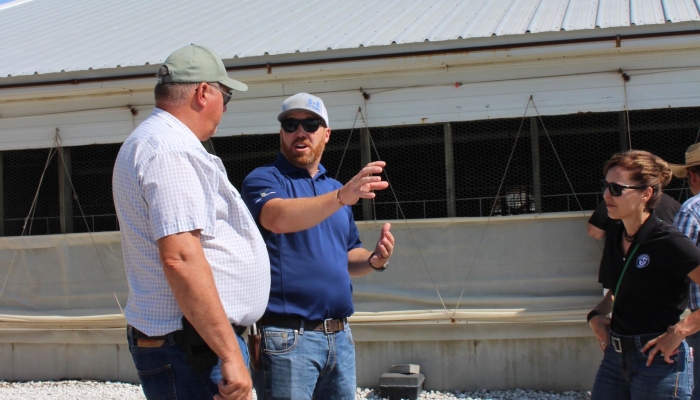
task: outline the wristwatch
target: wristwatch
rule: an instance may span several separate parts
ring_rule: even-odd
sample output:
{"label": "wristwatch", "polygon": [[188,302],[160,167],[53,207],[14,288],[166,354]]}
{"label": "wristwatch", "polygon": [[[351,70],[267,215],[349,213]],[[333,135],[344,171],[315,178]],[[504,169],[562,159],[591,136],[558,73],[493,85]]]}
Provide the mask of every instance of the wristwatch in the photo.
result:
{"label": "wristwatch", "polygon": [[387,262],[383,265],[380,267],[376,267],[371,264],[371,259],[375,254],[376,253],[372,253],[368,259],[368,262],[370,266],[374,271],[381,272],[385,270],[388,267],[389,263],[390,262]]}

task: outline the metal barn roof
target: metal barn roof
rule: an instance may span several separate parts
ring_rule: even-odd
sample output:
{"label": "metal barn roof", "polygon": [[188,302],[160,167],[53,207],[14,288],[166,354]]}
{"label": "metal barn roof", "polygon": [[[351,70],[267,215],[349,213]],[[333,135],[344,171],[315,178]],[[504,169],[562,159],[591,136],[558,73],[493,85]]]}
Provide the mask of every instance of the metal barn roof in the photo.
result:
{"label": "metal barn roof", "polygon": [[74,0],[68,2],[51,0],[17,0],[15,6],[0,9],[0,36],[4,44],[0,47],[0,77],[20,76],[141,66],[162,63],[171,51],[189,43],[203,44],[216,50],[223,59],[255,62],[281,55],[306,55],[310,59],[335,56],[349,49],[379,52],[389,50],[378,46],[421,44],[429,42],[439,48],[439,43],[472,39],[567,31],[578,31],[689,22],[690,29],[698,29],[699,13],[697,0],[389,0],[378,1],[338,0],[313,1],[303,0],[226,1],[218,0],[122,0],[118,1]]}

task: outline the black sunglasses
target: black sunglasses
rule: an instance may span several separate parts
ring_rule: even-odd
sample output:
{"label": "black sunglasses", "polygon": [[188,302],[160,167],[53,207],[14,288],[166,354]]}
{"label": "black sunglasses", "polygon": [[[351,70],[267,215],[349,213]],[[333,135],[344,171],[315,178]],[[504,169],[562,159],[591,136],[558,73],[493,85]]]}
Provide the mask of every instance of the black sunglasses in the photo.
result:
{"label": "black sunglasses", "polygon": [[310,118],[304,119],[297,119],[289,118],[281,121],[281,126],[284,131],[288,133],[294,133],[298,128],[300,124],[306,132],[311,133],[316,132],[319,128],[319,126],[326,126],[323,122],[319,120]]}
{"label": "black sunglasses", "polygon": [[601,180],[601,191],[603,192],[607,189],[609,189],[611,195],[615,197],[621,196],[624,189],[646,189],[648,186],[641,186],[623,185],[611,182],[607,182],[606,180]]}

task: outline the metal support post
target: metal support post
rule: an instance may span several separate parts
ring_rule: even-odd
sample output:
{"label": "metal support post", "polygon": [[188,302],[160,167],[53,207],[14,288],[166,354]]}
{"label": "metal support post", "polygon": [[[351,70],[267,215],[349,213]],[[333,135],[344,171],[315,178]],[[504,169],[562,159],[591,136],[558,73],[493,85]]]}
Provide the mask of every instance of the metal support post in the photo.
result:
{"label": "metal support post", "polygon": [[[371,153],[369,131],[365,128],[360,128],[360,136],[361,144],[360,142],[361,152],[361,168],[363,167],[371,161]],[[362,199],[363,220],[369,221],[374,219],[372,199]]]}
{"label": "metal support post", "polygon": [[620,142],[620,151],[625,151],[629,150],[629,146],[627,128],[627,124],[626,115],[625,111],[620,111],[618,114],[618,126]]}
{"label": "metal support post", "polygon": [[451,125],[449,122],[444,124],[444,140],[445,162],[446,186],[447,210],[447,217],[456,217],[456,200],[454,174],[453,134]]}
{"label": "metal support post", "polygon": [[541,185],[540,162],[539,136],[538,119],[535,117],[530,117],[531,144],[532,170],[533,176],[533,194],[535,206],[535,213],[542,213],[542,202]]}
{"label": "metal support post", "polygon": [[4,192],[5,194],[4,187],[3,161],[3,152],[0,152],[0,237],[4,235]]}
{"label": "metal support post", "polygon": [[74,232],[73,226],[72,189],[70,182],[71,168],[71,148],[64,147],[58,152],[59,204],[61,233],[65,234]]}

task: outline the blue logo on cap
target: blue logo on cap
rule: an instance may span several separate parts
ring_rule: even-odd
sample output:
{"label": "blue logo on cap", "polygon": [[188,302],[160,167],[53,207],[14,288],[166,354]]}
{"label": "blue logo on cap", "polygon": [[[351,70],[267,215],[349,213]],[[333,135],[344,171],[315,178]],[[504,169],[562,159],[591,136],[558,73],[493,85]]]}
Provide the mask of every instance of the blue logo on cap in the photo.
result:
{"label": "blue logo on cap", "polygon": [[313,101],[312,99],[308,99],[307,102],[307,107],[312,109],[318,112],[320,112],[321,105],[320,101]]}

